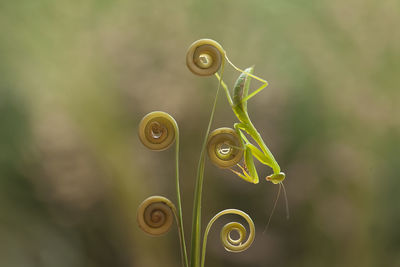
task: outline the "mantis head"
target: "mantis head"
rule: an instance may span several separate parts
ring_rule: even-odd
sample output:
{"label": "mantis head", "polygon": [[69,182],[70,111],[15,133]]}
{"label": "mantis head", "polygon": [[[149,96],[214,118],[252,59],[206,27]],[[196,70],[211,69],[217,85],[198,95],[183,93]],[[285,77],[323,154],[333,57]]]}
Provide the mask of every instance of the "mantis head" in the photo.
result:
{"label": "mantis head", "polygon": [[276,173],[266,177],[266,180],[272,182],[274,184],[278,184],[282,182],[285,178],[285,174],[282,172],[278,172],[280,173]]}

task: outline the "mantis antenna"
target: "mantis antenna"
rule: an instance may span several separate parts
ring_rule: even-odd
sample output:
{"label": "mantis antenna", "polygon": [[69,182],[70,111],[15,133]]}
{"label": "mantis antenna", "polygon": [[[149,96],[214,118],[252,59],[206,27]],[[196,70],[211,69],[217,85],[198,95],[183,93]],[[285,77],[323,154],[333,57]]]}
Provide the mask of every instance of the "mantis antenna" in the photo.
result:
{"label": "mantis antenna", "polygon": [[288,201],[285,187],[283,183],[284,182],[280,182],[278,192],[276,197],[274,203],[272,210],[268,219],[268,221],[264,229],[263,234],[265,234],[268,229],[270,223],[273,215],[275,211],[276,206],[280,196],[281,189],[283,189],[283,192],[285,201],[286,219],[288,220],[290,217]]}

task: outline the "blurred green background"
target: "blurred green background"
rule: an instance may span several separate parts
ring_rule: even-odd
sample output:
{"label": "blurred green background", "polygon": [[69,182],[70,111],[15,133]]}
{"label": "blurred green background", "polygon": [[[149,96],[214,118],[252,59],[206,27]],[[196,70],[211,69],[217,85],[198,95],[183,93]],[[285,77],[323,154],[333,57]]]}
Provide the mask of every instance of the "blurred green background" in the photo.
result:
{"label": "blurred green background", "polygon": [[[219,232],[224,220],[216,224],[209,237],[206,266],[400,266],[400,92],[400,4],[399,0],[278,1],[274,0],[162,1],[151,0],[79,1],[0,1],[0,267],[33,266],[91,266],[180,266],[179,244],[175,228],[163,237],[152,238],[140,231],[136,222],[136,208],[149,195],[161,194],[175,201],[173,149],[159,153],[146,150],[137,139],[137,125],[145,114],[154,110],[168,111],[178,121],[181,131],[181,182],[186,236],[190,237],[191,213],[196,166],[217,83],[215,78],[195,77],[185,66],[185,50],[195,40],[206,37],[219,41],[235,64],[243,68],[255,64],[255,73],[271,82],[270,86],[248,103],[250,116],[287,175],[286,183],[291,213],[290,221],[285,219],[284,201],[280,201],[267,233],[263,233],[278,188],[264,181],[257,185],[248,184],[227,171],[207,163],[203,199],[203,223],[224,208],[239,208],[250,214],[258,230],[253,247],[238,255],[226,252],[219,242]],[[225,98],[221,93],[213,128],[233,125],[235,119]],[[226,81],[231,85],[238,74],[231,69],[226,72]],[[271,172],[267,167],[257,165],[262,178]]]}

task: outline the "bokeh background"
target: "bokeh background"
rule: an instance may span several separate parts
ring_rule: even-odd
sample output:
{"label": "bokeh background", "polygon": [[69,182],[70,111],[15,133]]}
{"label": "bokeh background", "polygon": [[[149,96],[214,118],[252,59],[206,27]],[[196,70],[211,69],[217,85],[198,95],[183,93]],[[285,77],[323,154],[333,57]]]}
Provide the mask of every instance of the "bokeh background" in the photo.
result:
{"label": "bokeh background", "polygon": [[[186,236],[190,236],[192,205],[196,167],[217,83],[214,77],[204,78],[194,76],[185,66],[185,50],[195,40],[206,37],[220,41],[235,65],[246,67],[255,64],[256,74],[270,81],[270,86],[248,103],[250,116],[287,175],[286,181],[291,217],[286,221],[284,201],[280,201],[267,233],[263,233],[278,188],[264,181],[257,185],[248,184],[227,171],[207,163],[203,199],[203,223],[224,208],[240,208],[251,215],[258,229],[254,245],[245,252],[237,254],[226,253],[219,241],[219,228],[232,218],[223,219],[215,225],[209,237],[206,266],[364,266],[400,266],[400,92],[400,2],[396,0],[321,0],[298,1],[255,0],[181,1],[134,0],[36,1],[0,1],[0,266],[9,267],[180,266],[179,244],[175,228],[160,238],[149,237],[137,228],[136,210],[141,201],[151,195],[160,194],[175,201],[173,149],[158,153],[146,150],[137,138],[137,124],[146,113],[156,110],[168,111],[178,121],[181,131],[181,182]],[[224,97],[221,93],[213,127],[232,126],[235,119]],[[228,68],[225,78],[231,85],[238,73]],[[262,178],[271,172],[267,167],[257,165]]]}

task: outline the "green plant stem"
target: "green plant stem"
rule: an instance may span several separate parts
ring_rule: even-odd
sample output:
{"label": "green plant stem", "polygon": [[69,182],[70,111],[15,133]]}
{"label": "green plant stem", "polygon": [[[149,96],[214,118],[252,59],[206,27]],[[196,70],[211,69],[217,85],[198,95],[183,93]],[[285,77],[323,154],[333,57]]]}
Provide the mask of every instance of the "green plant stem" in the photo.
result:
{"label": "green plant stem", "polygon": [[184,267],[188,267],[188,261],[186,245],[184,233],[183,223],[182,212],[181,198],[179,180],[179,129],[176,123],[175,125],[176,129],[176,186],[177,198],[178,212],[177,219],[180,241],[182,264]]}
{"label": "green plant stem", "polygon": [[[191,256],[190,267],[200,267],[201,233],[201,211],[202,191],[204,175],[205,163],[205,152],[207,141],[214,115],[219,91],[220,90],[221,82],[219,82],[212,109],[208,126],[203,143],[200,155],[196,178],[195,193],[194,197],[193,210],[192,222],[191,243]],[[221,68],[221,77],[222,77],[224,69],[225,62],[223,60]]]}

